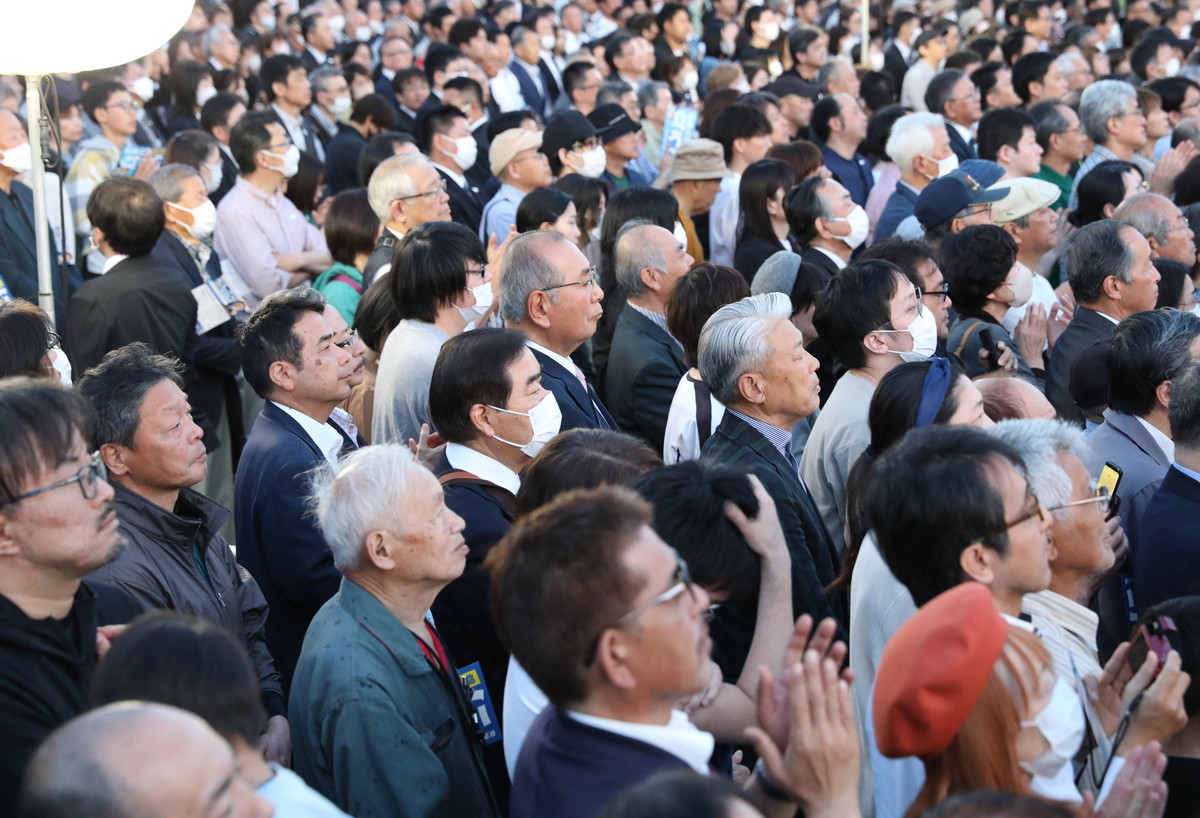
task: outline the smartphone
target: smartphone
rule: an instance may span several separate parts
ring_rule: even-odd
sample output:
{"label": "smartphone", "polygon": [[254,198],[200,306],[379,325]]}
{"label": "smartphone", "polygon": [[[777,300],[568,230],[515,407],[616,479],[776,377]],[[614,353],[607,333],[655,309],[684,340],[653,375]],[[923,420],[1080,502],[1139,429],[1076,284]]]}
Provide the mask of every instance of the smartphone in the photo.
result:
{"label": "smartphone", "polygon": [[1114,499],[1110,512],[1110,517],[1119,512],[1119,505],[1116,501],[1118,488],[1123,476],[1123,470],[1118,466],[1110,461],[1106,461],[1097,480],[1097,488],[1107,488],[1110,497]]}
{"label": "smartphone", "polygon": [[[1153,651],[1158,660],[1154,675],[1156,678],[1161,672],[1172,649],[1169,634],[1177,632],[1177,628],[1172,618],[1168,616],[1158,616],[1140,626],[1131,646],[1131,655],[1135,648],[1141,648],[1140,642],[1144,642],[1146,652]],[[1141,655],[1142,650],[1136,652]]]}
{"label": "smartphone", "polygon": [[995,370],[1000,368],[1000,360],[1001,352],[990,328],[982,328],[979,333],[983,347],[987,350],[989,357],[989,369]]}

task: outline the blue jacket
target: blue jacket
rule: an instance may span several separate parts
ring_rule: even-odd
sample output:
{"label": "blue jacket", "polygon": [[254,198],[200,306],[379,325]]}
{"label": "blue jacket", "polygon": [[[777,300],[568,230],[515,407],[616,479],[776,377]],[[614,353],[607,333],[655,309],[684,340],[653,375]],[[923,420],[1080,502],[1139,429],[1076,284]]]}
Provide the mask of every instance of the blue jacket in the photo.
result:
{"label": "blue jacket", "polygon": [[1159,488],[1147,506],[1137,549],[1132,549],[1135,603],[1139,612],[1168,599],[1200,594],[1200,530],[1196,523],[1200,510],[1200,483],[1173,465],[1167,472]]}
{"label": "blue jacket", "polygon": [[341,574],[333,565],[332,553],[305,505],[311,469],[327,468],[325,456],[295,420],[272,402],[267,401],[247,440],[235,477],[235,519],[238,562],[256,578],[271,611],[266,624],[266,641],[287,692],[309,623],[324,603],[337,592]]}
{"label": "blue jacket", "polygon": [[576,377],[558,362],[536,349],[531,349],[542,368],[542,385],[555,396],[562,415],[560,430],[565,431],[574,428],[597,428],[619,431],[616,423],[592,388],[585,390]]}
{"label": "blue jacket", "polygon": [[500,816],[483,768],[481,750],[470,708],[458,679],[434,670],[416,637],[377,599],[351,580],[343,580],[339,589],[314,618],[297,667],[289,710],[296,772],[341,809],[358,818],[486,818]]}
{"label": "blue jacket", "polygon": [[523,744],[515,770],[510,812],[512,818],[593,818],[616,795],[661,771],[691,769],[684,761],[670,753],[646,743],[578,722],[559,709],[549,705],[535,720]]}
{"label": "blue jacket", "polygon": [[890,237],[894,235],[900,223],[909,216],[913,215],[918,195],[910,186],[902,181],[898,181],[895,190],[888,199],[882,211],[875,229],[874,240],[879,241]]}

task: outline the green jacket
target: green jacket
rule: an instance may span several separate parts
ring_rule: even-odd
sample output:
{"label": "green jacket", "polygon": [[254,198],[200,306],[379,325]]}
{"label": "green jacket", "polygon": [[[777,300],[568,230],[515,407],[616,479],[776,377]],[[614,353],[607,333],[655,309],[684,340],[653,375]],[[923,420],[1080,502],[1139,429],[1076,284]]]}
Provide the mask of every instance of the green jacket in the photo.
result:
{"label": "green jacket", "polygon": [[[353,326],[357,306],[363,292],[363,274],[353,267],[336,261],[331,267],[316,278],[313,283],[313,288],[321,292],[340,314],[347,324]],[[350,282],[357,284],[357,289]]]}
{"label": "green jacket", "polygon": [[308,630],[292,684],[289,711],[292,733],[295,769],[308,784],[355,818],[417,818],[487,818],[500,815],[485,773],[481,748],[457,674],[449,679],[433,669],[416,638],[380,601],[349,579],[343,578],[340,590],[319,611]]}

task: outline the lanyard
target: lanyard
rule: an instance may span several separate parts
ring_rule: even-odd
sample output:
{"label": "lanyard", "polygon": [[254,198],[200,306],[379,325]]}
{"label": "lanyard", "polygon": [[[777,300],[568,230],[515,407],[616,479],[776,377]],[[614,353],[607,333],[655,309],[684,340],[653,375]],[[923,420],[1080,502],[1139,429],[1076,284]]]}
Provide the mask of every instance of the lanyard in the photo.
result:
{"label": "lanyard", "polygon": [[432,648],[422,639],[414,634],[422,651],[430,665],[437,671],[447,676],[450,672],[450,664],[443,643],[432,625],[426,620],[425,625],[431,638]]}

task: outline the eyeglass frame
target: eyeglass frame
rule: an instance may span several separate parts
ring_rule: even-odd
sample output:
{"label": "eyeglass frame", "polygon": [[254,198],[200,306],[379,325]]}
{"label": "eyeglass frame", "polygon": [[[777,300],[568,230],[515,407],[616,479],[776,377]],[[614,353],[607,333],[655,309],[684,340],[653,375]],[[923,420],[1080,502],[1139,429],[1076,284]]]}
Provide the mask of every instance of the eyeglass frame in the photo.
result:
{"label": "eyeglass frame", "polygon": [[439,181],[438,185],[434,190],[425,192],[418,193],[406,196],[397,197],[392,201],[403,201],[411,199],[437,195],[446,193],[445,184]]}
{"label": "eyeglass frame", "polygon": [[1115,496],[1110,491],[1107,486],[1099,486],[1093,490],[1093,496],[1079,500],[1066,502],[1056,506],[1045,509],[1048,513],[1053,513],[1070,508],[1104,501],[1104,511],[1106,515],[1111,512]]}
{"label": "eyeglass frame", "polygon": [[602,635],[608,630],[619,629],[643,613],[677,598],[685,592],[689,593],[692,599],[696,600],[695,585],[686,561],[675,549],[671,549],[676,559],[676,569],[672,576],[676,581],[663,592],[640,604],[600,629],[589,643],[584,659],[584,667],[589,667],[594,663]]}
{"label": "eyeglass frame", "polygon": [[599,280],[597,274],[595,264],[588,267],[588,278],[583,280],[558,284],[547,287],[538,288],[538,291],[545,292],[549,292],[567,287],[578,286],[589,288],[593,286],[599,286]]}
{"label": "eyeglass frame", "polygon": [[98,451],[91,454],[88,463],[82,467],[71,477],[7,499],[0,502],[0,507],[7,506],[77,482],[85,500],[90,500],[96,496],[97,483],[101,478],[101,472],[103,464],[102,456]]}
{"label": "eyeglass frame", "polygon": [[46,341],[47,345],[43,354],[46,354],[55,349],[62,350],[61,346],[62,340],[60,335],[53,331],[47,331]]}
{"label": "eyeglass frame", "polygon": [[345,339],[342,341],[337,341],[333,342],[333,345],[341,349],[351,349],[358,341],[360,336],[357,328],[350,328]]}
{"label": "eyeglass frame", "polygon": [[1000,535],[1005,534],[1012,528],[1037,517],[1041,517],[1044,511],[1050,511],[1043,508],[1038,497],[1031,484],[1026,482],[1026,500],[1032,504],[1032,508],[1027,508],[1025,512],[1012,522],[1006,522],[1003,528],[990,532],[979,538],[981,542],[991,540]]}
{"label": "eyeglass frame", "polygon": [[[923,315],[925,307],[923,300],[923,292],[922,288],[913,286],[916,297],[916,307],[917,311],[915,320]],[[875,332],[894,333],[910,332],[911,325],[904,329],[896,329],[893,322],[890,318],[883,326],[875,330]],[[886,329],[889,325],[892,329]]]}
{"label": "eyeglass frame", "polygon": [[942,289],[938,290],[923,291],[923,297],[933,296],[939,298],[942,303],[951,296],[950,289],[944,285]]}

